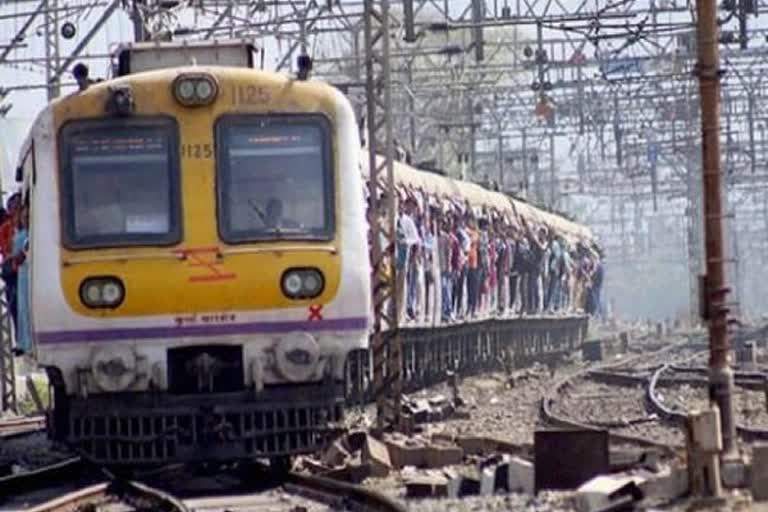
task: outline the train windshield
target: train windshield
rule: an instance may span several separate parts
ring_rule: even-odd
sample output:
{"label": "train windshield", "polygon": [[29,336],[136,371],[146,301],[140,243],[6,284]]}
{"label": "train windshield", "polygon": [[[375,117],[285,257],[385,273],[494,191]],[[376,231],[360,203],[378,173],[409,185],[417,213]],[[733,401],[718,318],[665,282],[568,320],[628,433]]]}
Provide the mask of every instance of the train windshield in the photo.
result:
{"label": "train windshield", "polygon": [[327,240],[332,237],[334,228],[333,183],[330,132],[329,124],[324,117],[288,115],[255,116],[227,116],[217,123],[218,206],[220,234],[225,241],[234,243],[251,241],[285,239]]}
{"label": "train windshield", "polygon": [[60,139],[60,151],[63,168],[63,200],[66,212],[66,237],[70,247],[102,247],[136,245],[165,245],[177,243],[180,238],[179,185],[177,130],[175,122],[169,119],[77,121],[65,126]]}

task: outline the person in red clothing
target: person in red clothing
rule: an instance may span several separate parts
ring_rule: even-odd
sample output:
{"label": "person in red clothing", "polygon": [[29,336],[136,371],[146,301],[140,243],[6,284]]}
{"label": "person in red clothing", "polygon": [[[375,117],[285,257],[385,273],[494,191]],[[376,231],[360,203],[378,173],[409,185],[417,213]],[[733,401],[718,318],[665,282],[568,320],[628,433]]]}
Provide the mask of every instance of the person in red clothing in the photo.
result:
{"label": "person in red clothing", "polygon": [[13,240],[18,220],[21,201],[21,197],[19,193],[14,193],[8,200],[6,204],[7,215],[0,227],[0,253],[3,258],[1,270],[1,276],[5,284],[5,296],[14,326],[16,329],[17,311],[17,281],[18,273],[17,264],[9,257],[11,253]]}
{"label": "person in red clothing", "polygon": [[8,199],[7,203],[6,214],[0,224],[0,254],[3,258],[4,261],[10,253],[13,239],[13,236],[18,219],[18,208],[20,201],[20,195],[17,192]]}

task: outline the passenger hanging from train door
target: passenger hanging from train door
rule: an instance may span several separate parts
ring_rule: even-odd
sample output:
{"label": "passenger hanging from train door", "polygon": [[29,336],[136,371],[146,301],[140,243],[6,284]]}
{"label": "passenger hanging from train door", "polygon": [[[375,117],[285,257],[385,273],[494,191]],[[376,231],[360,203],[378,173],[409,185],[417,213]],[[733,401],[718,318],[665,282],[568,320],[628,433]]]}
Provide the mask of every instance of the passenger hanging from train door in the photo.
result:
{"label": "passenger hanging from train door", "polygon": [[497,295],[496,300],[497,300],[496,309],[499,314],[503,314],[507,308],[508,300],[508,293],[507,286],[509,281],[508,277],[509,269],[509,250],[508,227],[503,217],[499,216],[495,220],[496,253],[497,253],[495,269],[496,268]]}
{"label": "passenger hanging from train door", "polygon": [[425,196],[425,206],[422,224],[422,262],[424,285],[423,302],[424,308],[424,319],[430,326],[434,319],[434,306],[436,302],[436,296],[432,296],[435,289],[434,267],[436,246],[437,245],[435,229],[435,223],[438,217],[436,209],[431,205]]}
{"label": "passenger hanging from train door", "polygon": [[442,304],[440,298],[442,294],[442,279],[440,271],[440,227],[443,217],[442,212],[436,203],[432,202],[429,207],[430,217],[429,227],[430,231],[429,258],[429,265],[426,276],[429,280],[430,290],[430,301],[428,321],[432,325],[440,321],[441,311],[438,306]]}
{"label": "passenger hanging from train door", "polygon": [[452,320],[452,302],[453,280],[451,268],[452,268],[452,233],[453,225],[451,217],[448,212],[443,212],[441,220],[438,238],[439,244],[438,259],[439,263],[441,284],[441,323],[450,323]]}
{"label": "passenger hanging from train door", "polygon": [[456,269],[453,300],[454,304],[454,311],[457,319],[463,319],[466,312],[464,299],[468,296],[468,260],[471,247],[471,241],[467,227],[467,217],[458,213],[455,218],[456,234],[457,236]]}
{"label": "passenger hanging from train door", "polygon": [[587,296],[587,302],[586,311],[589,315],[596,316],[600,316],[601,310],[601,305],[600,296],[603,280],[603,264],[601,255],[599,249],[593,246],[589,248],[590,260],[590,281]]}
{"label": "passenger hanging from train door", "polygon": [[595,314],[605,320],[608,316],[606,313],[605,306],[601,296],[604,279],[605,267],[605,259],[602,250],[595,244],[593,248],[596,254],[595,267],[593,280],[595,308]]}
{"label": "passenger hanging from train door", "polygon": [[400,317],[401,319],[403,311],[408,311],[409,317],[413,311],[407,309],[412,307],[411,284],[413,264],[412,260],[416,252],[416,248],[420,242],[418,232],[415,224],[414,217],[417,212],[417,203],[413,197],[407,196],[405,200],[398,219],[398,295],[399,299]]}
{"label": "passenger hanging from train door", "polygon": [[467,259],[467,266],[468,270],[467,277],[467,297],[468,301],[466,313],[468,317],[474,318],[477,311],[479,287],[479,264],[478,257],[479,237],[477,219],[468,212],[467,215],[467,229],[466,229],[470,244]]}
{"label": "passenger hanging from train door", "polygon": [[490,253],[491,249],[488,231],[489,227],[485,211],[479,219],[477,225],[478,243],[477,241],[478,259],[476,309],[476,314],[485,314],[490,300],[489,292],[490,262]]}
{"label": "passenger hanging from train door", "polygon": [[508,265],[508,305],[510,314],[515,314],[517,311],[516,307],[519,297],[518,289],[520,278],[520,272],[517,265],[518,255],[518,234],[516,229],[511,225],[509,225],[506,232],[507,237]]}
{"label": "passenger hanging from train door", "polygon": [[[530,307],[530,299],[529,286],[531,270],[534,264],[534,256],[531,247],[530,238],[527,233],[527,227],[523,231],[518,233],[516,251],[513,262],[513,270],[517,276],[517,284],[516,288],[519,296],[519,306],[518,311],[521,316],[528,314]],[[521,223],[525,226],[525,220],[521,218]]]}
{"label": "passenger hanging from train door", "polygon": [[409,196],[409,204],[411,205],[410,216],[413,222],[414,236],[413,242],[409,247],[409,258],[407,282],[408,283],[407,296],[407,304],[406,313],[409,320],[416,321],[420,311],[420,303],[419,299],[422,288],[423,270],[423,240],[420,228],[422,216],[418,201],[414,196]]}
{"label": "passenger hanging from train door", "polygon": [[28,232],[29,220],[29,207],[25,203],[19,210],[17,229],[14,236],[12,252],[10,258],[14,263],[17,274],[16,301],[17,301],[16,312],[17,317],[16,324],[16,346],[13,352],[17,355],[30,354],[32,349],[32,344],[30,318],[30,293],[29,264],[28,260],[29,242]]}
{"label": "passenger hanging from train door", "polygon": [[5,284],[5,294],[8,310],[13,324],[14,332],[17,332],[17,292],[16,294],[18,276],[16,266],[11,257],[13,246],[15,232],[19,217],[19,209],[21,198],[20,193],[14,193],[8,199],[6,205],[6,210],[7,214],[6,218],[0,227],[0,251],[3,257],[2,268],[2,278]]}
{"label": "passenger hanging from train door", "polygon": [[545,299],[544,310],[549,313],[555,313],[559,308],[559,293],[562,276],[562,245],[559,237],[552,231],[550,234],[550,243],[548,259],[548,278],[547,287],[545,291]]}
{"label": "passenger hanging from train door", "polygon": [[560,294],[561,298],[560,307],[560,311],[567,314],[570,310],[571,304],[572,279],[573,265],[571,255],[571,248],[569,243],[564,240],[562,246],[562,288]]}

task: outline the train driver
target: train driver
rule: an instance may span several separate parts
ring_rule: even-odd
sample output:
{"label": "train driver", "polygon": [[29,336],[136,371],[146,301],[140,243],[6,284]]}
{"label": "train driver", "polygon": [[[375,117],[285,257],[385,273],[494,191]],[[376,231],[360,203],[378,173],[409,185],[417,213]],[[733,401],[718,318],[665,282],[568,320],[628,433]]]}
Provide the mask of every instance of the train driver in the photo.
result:
{"label": "train driver", "polygon": [[279,199],[273,197],[268,201],[264,218],[265,226],[269,229],[294,228],[298,228],[301,226],[298,223],[290,219],[285,218],[284,215],[283,202]]}

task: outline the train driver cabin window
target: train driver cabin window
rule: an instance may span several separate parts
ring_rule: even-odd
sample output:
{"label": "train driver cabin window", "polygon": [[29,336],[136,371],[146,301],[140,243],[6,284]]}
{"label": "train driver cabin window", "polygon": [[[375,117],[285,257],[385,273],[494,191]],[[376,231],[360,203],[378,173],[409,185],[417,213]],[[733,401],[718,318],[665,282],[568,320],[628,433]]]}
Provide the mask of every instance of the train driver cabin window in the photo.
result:
{"label": "train driver cabin window", "polygon": [[73,248],[154,245],[166,245],[177,243],[180,237],[179,216],[179,190],[177,128],[173,119],[149,119],[81,121],[68,124],[63,128],[60,140],[60,160],[62,164],[62,192],[66,223],[64,232],[67,245]]}
{"label": "train driver cabin window", "polygon": [[334,233],[333,172],[329,123],[323,116],[286,114],[265,116],[228,116],[219,120],[216,127],[217,144],[219,229],[222,239],[231,243],[290,239],[295,240],[329,240]]}

